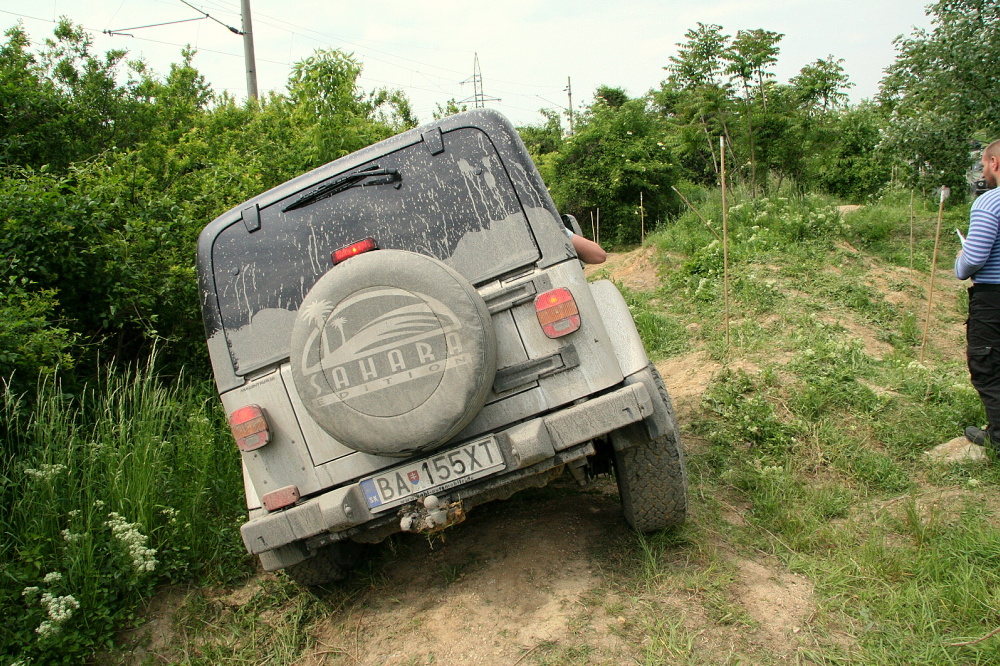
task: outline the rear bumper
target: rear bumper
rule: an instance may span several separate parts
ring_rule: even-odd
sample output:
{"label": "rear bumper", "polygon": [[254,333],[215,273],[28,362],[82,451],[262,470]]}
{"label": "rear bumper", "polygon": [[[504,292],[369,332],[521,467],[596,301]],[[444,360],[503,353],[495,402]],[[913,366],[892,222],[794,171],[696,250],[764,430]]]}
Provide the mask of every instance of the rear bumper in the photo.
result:
{"label": "rear bumper", "polygon": [[[530,420],[496,433],[496,439],[506,464],[505,471],[470,483],[469,487],[483,485],[495,490],[503,485],[506,476],[512,485],[524,478],[526,469],[536,473],[574,459],[573,447],[635,422],[655,417],[654,396],[657,390],[643,381],[635,381],[579,404]],[[341,532],[384,517],[386,513],[374,513],[369,509],[360,484],[355,482],[316,496],[290,508],[253,518],[241,528],[244,544],[251,554],[260,555],[265,569],[272,570],[292,565],[308,557],[307,548],[289,546],[324,533]],[[464,486],[449,490],[465,497],[474,496],[475,492],[463,492]],[[576,457],[585,456],[590,449],[583,448]]]}

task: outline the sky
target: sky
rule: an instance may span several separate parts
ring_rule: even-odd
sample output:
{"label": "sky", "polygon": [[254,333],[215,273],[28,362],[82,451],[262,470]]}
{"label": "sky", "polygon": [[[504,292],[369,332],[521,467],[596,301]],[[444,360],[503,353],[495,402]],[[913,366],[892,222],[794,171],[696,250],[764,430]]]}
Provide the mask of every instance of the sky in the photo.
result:
{"label": "sky", "polygon": [[[364,67],[359,83],[366,92],[376,88],[401,89],[407,94],[420,121],[430,121],[435,110],[451,99],[472,104],[474,67],[477,57],[486,105],[506,114],[516,125],[542,124],[539,108],[566,111],[571,88],[574,111],[591,101],[598,85],[621,87],[634,97],[658,87],[677,45],[698,22],[721,25],[727,35],[739,30],[761,28],[783,34],[775,79],[784,83],[805,65],[830,56],[844,60],[843,67],[854,86],[849,92],[852,103],[875,97],[885,68],[895,60],[894,38],[931,25],[920,0],[703,0],[694,3],[687,0],[505,0],[501,2],[366,0],[250,0],[259,92],[284,91],[291,65],[322,48],[338,48],[354,54]],[[199,50],[193,62],[217,93],[225,90],[238,99],[247,97],[243,38],[225,27],[241,28],[240,0],[3,0],[0,4],[0,24],[6,29],[21,21],[36,45],[51,36],[56,20],[63,15],[92,33],[96,53],[126,48],[130,58],[141,58],[158,74],[166,74],[186,43]]]}

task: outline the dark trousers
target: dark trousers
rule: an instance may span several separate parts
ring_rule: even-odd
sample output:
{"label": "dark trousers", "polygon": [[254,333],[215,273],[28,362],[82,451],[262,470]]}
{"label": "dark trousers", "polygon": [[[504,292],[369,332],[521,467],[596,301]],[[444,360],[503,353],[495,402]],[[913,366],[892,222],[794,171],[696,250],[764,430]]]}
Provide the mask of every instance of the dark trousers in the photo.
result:
{"label": "dark trousers", "polygon": [[984,405],[989,424],[988,432],[993,442],[1000,443],[1000,285],[988,284],[979,284],[969,288],[969,317],[967,321],[967,358],[972,383],[978,392]]}

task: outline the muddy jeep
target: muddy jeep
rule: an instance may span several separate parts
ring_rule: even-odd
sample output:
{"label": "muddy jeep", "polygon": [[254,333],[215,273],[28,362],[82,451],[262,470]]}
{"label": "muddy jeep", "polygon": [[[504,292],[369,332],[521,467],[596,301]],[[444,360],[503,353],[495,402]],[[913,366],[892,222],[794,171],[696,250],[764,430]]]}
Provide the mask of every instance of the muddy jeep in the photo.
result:
{"label": "muddy jeep", "polygon": [[408,131],[291,180],[218,217],[200,234],[198,260],[204,322],[216,381],[242,460],[249,519],[242,527],[243,542],[267,570],[283,569],[301,584],[320,584],[342,577],[357,544],[378,542],[396,531],[435,532],[462,521],[472,507],[547,482],[566,469],[580,482],[614,471],[627,523],[645,532],[683,523],[686,512],[686,468],[671,401],[660,377],[647,357],[626,304],[611,281],[587,282],[565,226],[576,222],[560,216],[513,125],[495,111],[475,110]]}

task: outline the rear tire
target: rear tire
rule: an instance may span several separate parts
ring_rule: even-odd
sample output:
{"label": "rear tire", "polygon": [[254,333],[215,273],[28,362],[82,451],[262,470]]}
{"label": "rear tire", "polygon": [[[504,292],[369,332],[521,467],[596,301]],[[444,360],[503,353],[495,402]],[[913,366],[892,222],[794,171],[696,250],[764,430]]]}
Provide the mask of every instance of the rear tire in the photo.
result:
{"label": "rear tire", "polygon": [[658,371],[650,367],[657,385],[659,396],[667,408],[669,426],[665,435],[651,440],[644,423],[636,423],[611,433],[615,471],[625,519],[638,532],[650,532],[684,524],[687,512],[687,475],[679,433],[671,401]]}
{"label": "rear tire", "polygon": [[477,416],[490,394],[497,368],[497,341],[488,307],[471,283],[442,261],[416,253],[390,249],[366,252],[332,268],[315,283],[300,305],[292,332],[290,366],[294,385],[310,417],[335,440],[355,450],[379,456],[406,457],[436,448],[452,438]]}
{"label": "rear tire", "polygon": [[357,561],[360,554],[361,545],[350,542],[336,542],[322,547],[316,551],[315,555],[297,564],[284,568],[285,573],[297,584],[304,587],[317,586],[344,580]]}

